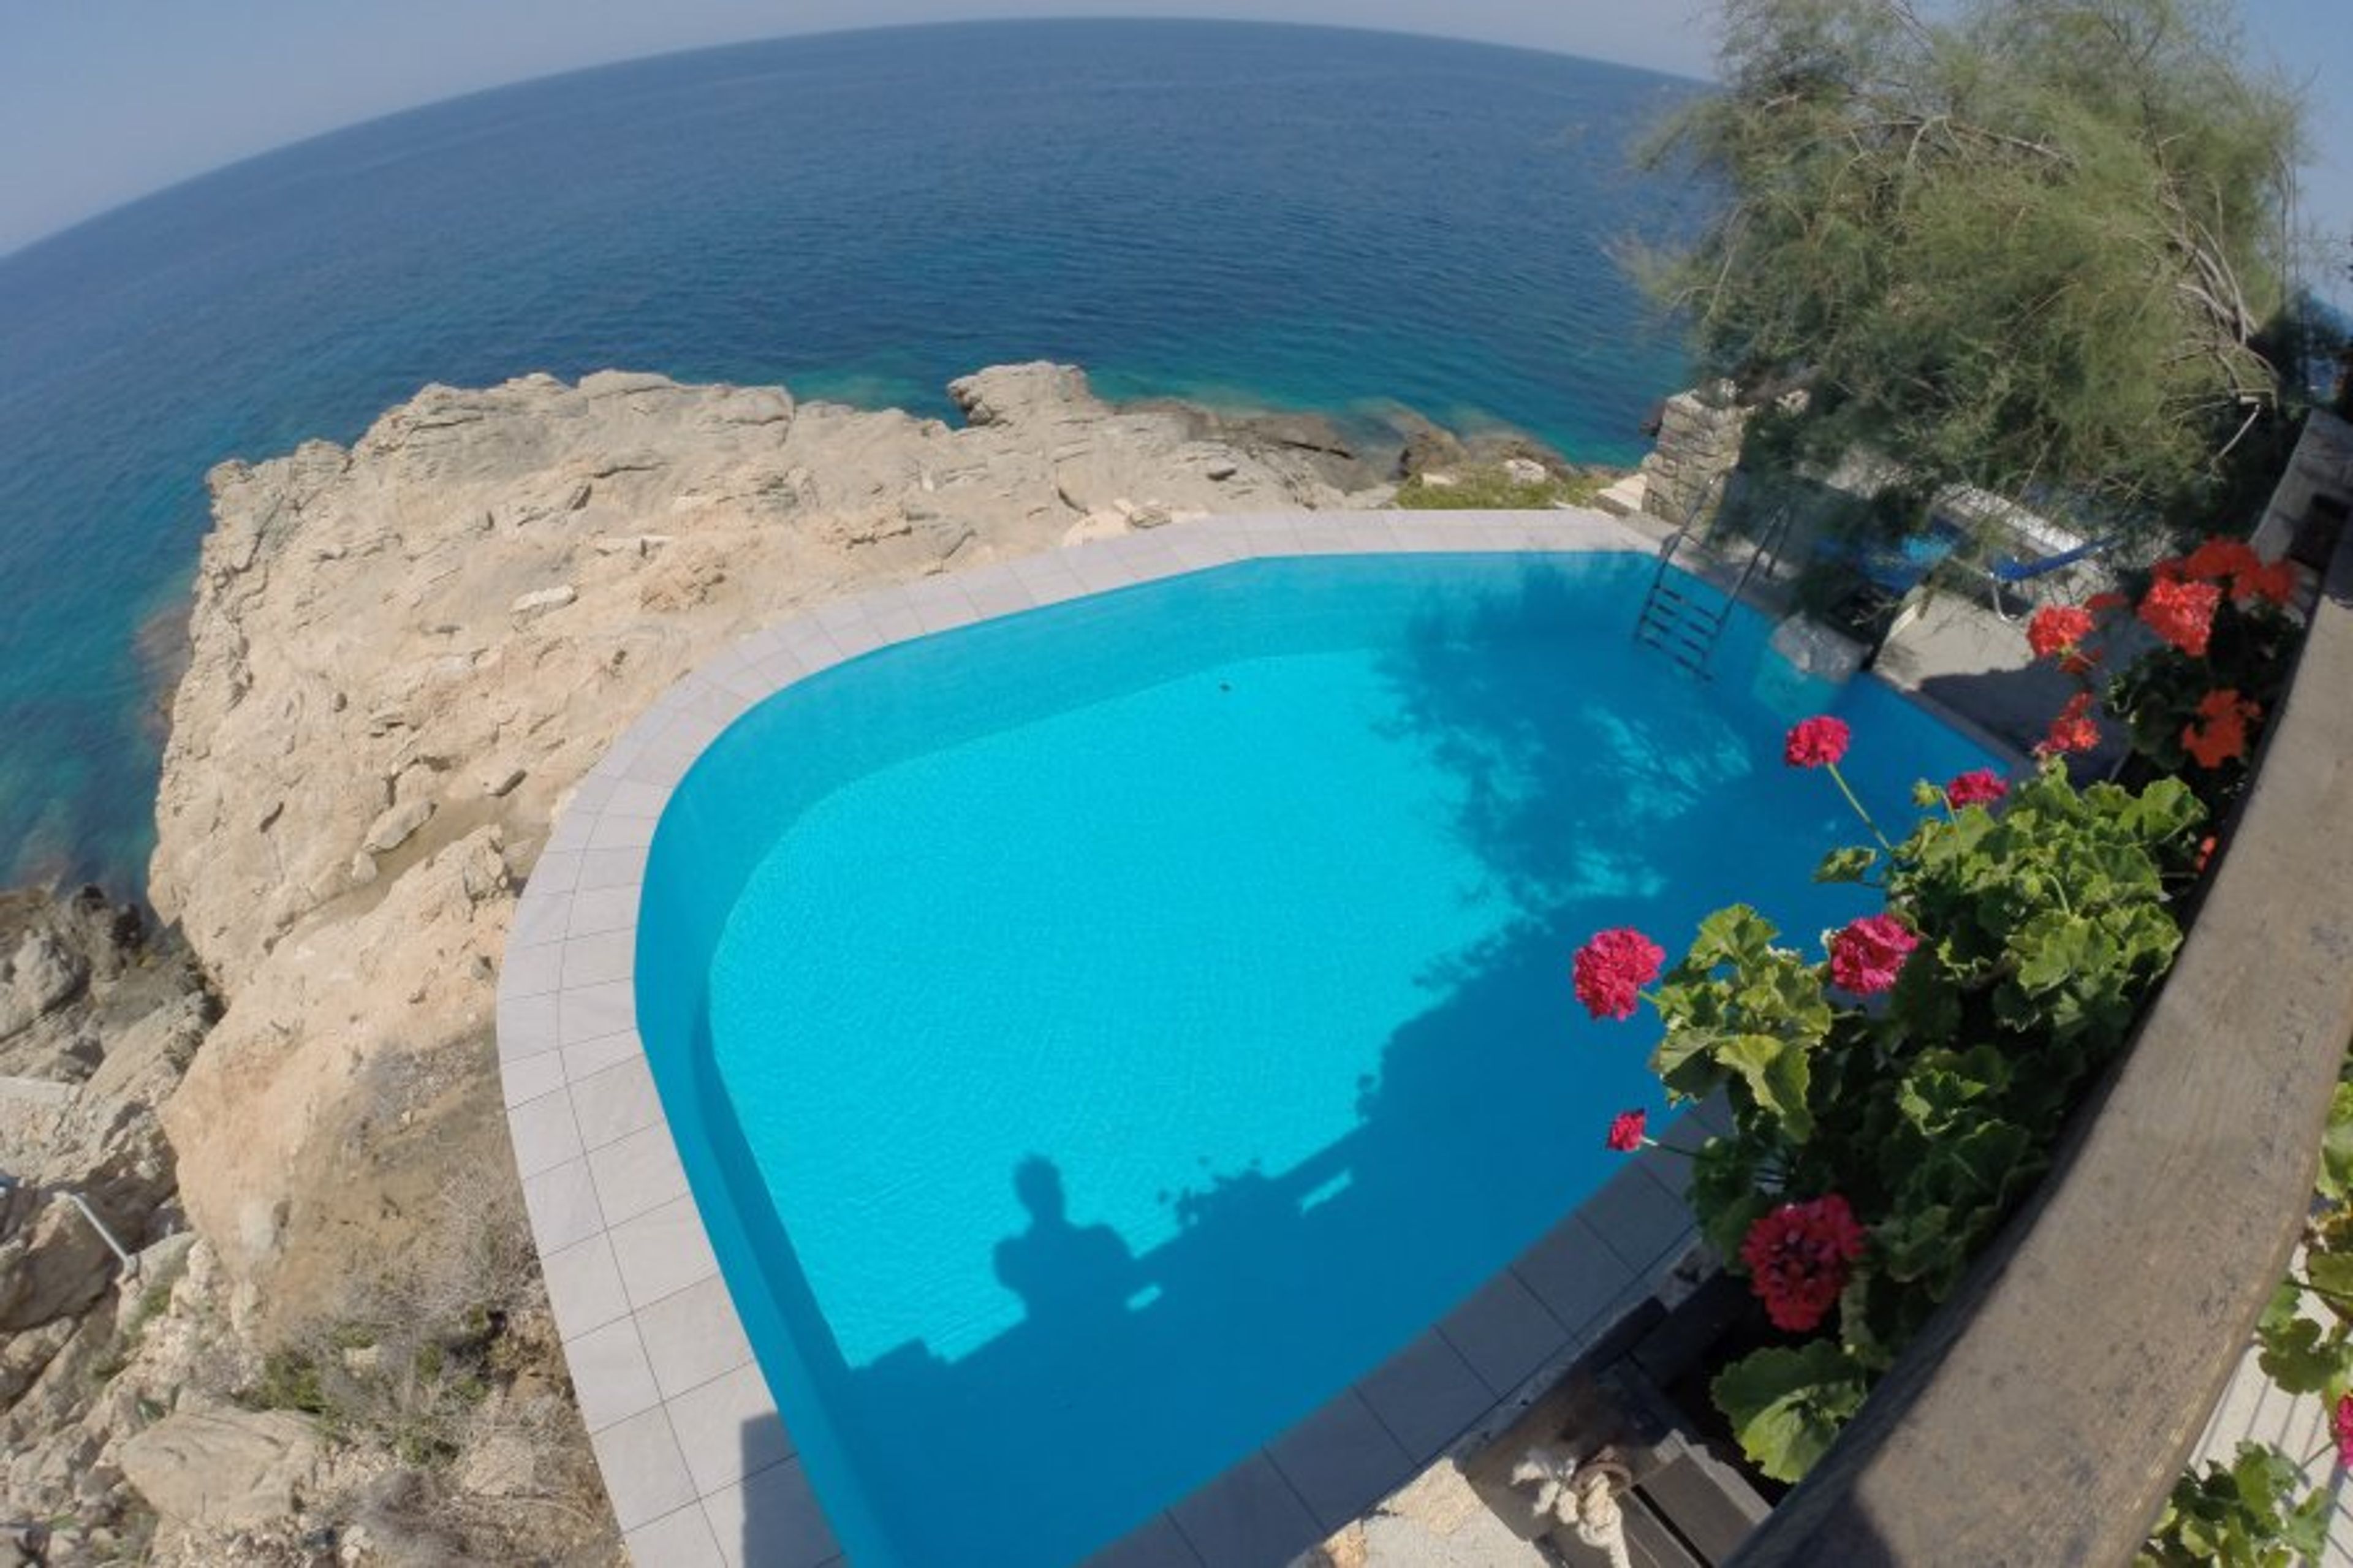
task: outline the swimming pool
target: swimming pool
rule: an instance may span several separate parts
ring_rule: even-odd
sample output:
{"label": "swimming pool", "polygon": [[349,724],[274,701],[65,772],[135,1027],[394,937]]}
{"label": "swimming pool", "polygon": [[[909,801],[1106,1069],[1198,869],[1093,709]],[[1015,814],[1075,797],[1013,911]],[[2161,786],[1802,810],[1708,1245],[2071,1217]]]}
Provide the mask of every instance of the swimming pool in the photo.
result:
{"label": "swimming pool", "polygon": [[723,1271],[808,1478],[849,1558],[862,1564],[1066,1563],[1113,1540],[1322,1405],[1499,1270],[1617,1168],[1599,1142],[1610,1112],[1656,1102],[1642,1026],[1589,1024],[1567,996],[1567,955],[1593,929],[1638,924],[1674,948],[1716,904],[1747,898],[1799,934],[1856,912],[1855,892],[1808,882],[1820,852],[1852,837],[1833,791],[1780,766],[1779,738],[1792,717],[1836,710],[1857,729],[1847,771],[1873,807],[1901,817],[1911,782],[1982,764],[1982,752],[1869,679],[1829,689],[1770,655],[1762,620],[1737,616],[1709,684],[1684,679],[1626,636],[1651,558],[1623,553],[1271,558],[1172,578],[885,647],[786,687],[704,749],[665,807],[645,870],[635,968],[638,1028]]}

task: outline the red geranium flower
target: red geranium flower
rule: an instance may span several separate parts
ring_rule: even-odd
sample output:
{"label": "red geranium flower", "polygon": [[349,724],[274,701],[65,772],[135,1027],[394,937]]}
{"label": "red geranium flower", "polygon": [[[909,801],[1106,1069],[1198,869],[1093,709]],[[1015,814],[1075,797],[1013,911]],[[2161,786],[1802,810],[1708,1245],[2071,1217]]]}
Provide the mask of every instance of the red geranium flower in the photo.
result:
{"label": "red geranium flower", "polygon": [[1632,1014],[1641,986],[1659,977],[1665,955],[1662,949],[1637,931],[1621,928],[1599,932],[1576,952],[1573,963],[1573,991],[1592,1016],[1622,1019]]}
{"label": "red geranium flower", "polygon": [[2111,610],[2126,607],[2128,602],[2123,594],[2110,590],[2096,594],[2085,601],[2084,608],[2096,616]]}
{"label": "red geranium flower", "polygon": [[2195,658],[2206,655],[2214,616],[2221,599],[2221,588],[2212,584],[2175,579],[2158,581],[2151,585],[2139,608],[2139,618],[2168,644]]}
{"label": "red geranium flower", "polygon": [[2331,1427],[2340,1464],[2353,1468],[2353,1393],[2339,1396],[2333,1414]]}
{"label": "red geranium flower", "polygon": [[1831,936],[1829,942],[1831,979],[1840,987],[1857,995],[1873,994],[1891,989],[1910,952],[1919,945],[1919,937],[1897,918],[1884,913],[1855,920]]}
{"label": "red geranium flower", "polygon": [[2240,540],[2215,536],[2207,540],[2179,563],[2180,574],[2189,578],[2214,581],[2235,577],[2259,567],[2262,561],[2249,543]]}
{"label": "red geranium flower", "polygon": [[2007,785],[2004,780],[1991,769],[1978,769],[1963,773],[1948,782],[1944,790],[1948,805],[1957,810],[1970,805],[1989,805],[2002,799],[2007,795]]}
{"label": "red geranium flower", "polygon": [[2070,650],[2094,629],[2094,617],[2089,610],[2076,606],[2046,606],[2037,610],[2030,622],[2027,633],[2030,647],[2037,658],[2049,658]]}
{"label": "red geranium flower", "polygon": [[2232,588],[2232,597],[2241,599],[2258,598],[2277,605],[2285,605],[2293,596],[2295,584],[2295,575],[2293,566],[2284,561],[2254,565],[2234,577]]}
{"label": "red geranium flower", "polygon": [[1613,1119],[1605,1141],[1607,1148],[1614,1152],[1631,1152],[1640,1149],[1645,1140],[1647,1113],[1640,1109],[1620,1113]]}
{"label": "red geranium flower", "polygon": [[2046,736],[2034,749],[2039,756],[2091,751],[2100,743],[2100,733],[2096,722],[2087,716],[2093,697],[2087,692],[2079,692],[2070,700],[2052,720]]}
{"label": "red geranium flower", "polygon": [[1843,721],[1829,716],[1819,716],[1801,721],[1789,731],[1785,742],[1784,762],[1792,767],[1810,768],[1836,764],[1845,753],[1851,739],[1851,729]]}
{"label": "red geranium flower", "polygon": [[2200,765],[2211,770],[2245,754],[2248,742],[2247,726],[2261,716],[2261,706],[2242,698],[2236,689],[2222,689],[2209,693],[2198,706],[2197,719],[2184,728],[2180,737],[2183,747]]}
{"label": "red geranium flower", "polygon": [[1741,1261],[1751,1270],[1755,1287],[1776,1327],[1799,1333],[1816,1328],[1845,1288],[1852,1264],[1864,1255],[1866,1237],[1843,1196],[1829,1194],[1810,1202],[1785,1204],[1765,1215],[1752,1226],[1740,1249]]}

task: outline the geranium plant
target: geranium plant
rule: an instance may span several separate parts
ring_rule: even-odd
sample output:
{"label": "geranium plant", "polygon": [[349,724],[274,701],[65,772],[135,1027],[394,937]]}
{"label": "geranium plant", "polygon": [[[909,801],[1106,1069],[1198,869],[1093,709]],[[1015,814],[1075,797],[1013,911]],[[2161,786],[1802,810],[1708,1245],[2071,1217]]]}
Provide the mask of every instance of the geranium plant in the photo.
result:
{"label": "geranium plant", "polygon": [[[2091,712],[2096,699],[2126,724],[2133,748],[2160,771],[2184,773],[2211,806],[2225,801],[2242,783],[2256,725],[2274,707],[2288,678],[2300,626],[2291,607],[2295,587],[2295,569],[2284,563],[2266,563],[2242,541],[2215,538],[2183,555],[2156,563],[2137,602],[2122,594],[2099,595],[2083,605],[2051,605],[2035,612],[2026,633],[2032,652],[2078,679],[2082,689],[2055,719],[2042,746],[2046,752],[2090,750],[2099,734]],[[2105,670],[2127,625],[2155,642],[2123,668]]]}
{"label": "geranium plant", "polygon": [[[1754,1352],[1723,1370],[1713,1393],[1748,1454],[1768,1476],[1791,1480],[1805,1473],[2042,1172],[2075,1096],[2123,1043],[2143,997],[2169,964],[2179,940],[2168,885],[2187,874],[2200,804],[2180,783],[2164,779],[2137,793],[2107,784],[2077,790],[2054,758],[2012,785],[1982,769],[1915,792],[1921,816],[1899,843],[1873,822],[1838,769],[1853,738],[1844,722],[1824,716],[1795,726],[1784,750],[1789,766],[1824,771],[1860,816],[1873,842],[1830,853],[1816,879],[1878,889],[1884,905],[1824,936],[1820,958],[1793,946],[1755,909],[1736,905],[1706,918],[1683,960],[1662,973],[1659,946],[1637,931],[1601,932],[1575,959],[1576,994],[1596,1017],[1627,1018],[1646,997],[1663,1026],[1651,1060],[1673,1101],[1725,1096],[1732,1127],[1694,1151],[1689,1196],[1705,1236],[1728,1266],[1749,1276],[1775,1328],[1800,1339]],[[1624,1149],[1646,1141],[1620,1118],[1608,1142]]]}

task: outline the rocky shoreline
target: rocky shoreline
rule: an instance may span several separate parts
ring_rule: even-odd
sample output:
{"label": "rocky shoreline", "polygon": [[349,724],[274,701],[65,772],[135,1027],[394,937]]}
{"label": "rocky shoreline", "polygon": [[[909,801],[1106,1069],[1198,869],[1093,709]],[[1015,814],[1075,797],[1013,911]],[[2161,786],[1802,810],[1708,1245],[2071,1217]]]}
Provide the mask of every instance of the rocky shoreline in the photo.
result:
{"label": "rocky shoreline", "polygon": [[[614,1563],[621,1560],[530,1247],[500,1100],[493,978],[519,889],[575,782],[659,691],[736,637],[838,594],[1209,513],[1383,504],[1398,481],[1483,462],[1567,477],[1559,457],[1508,434],[1464,439],[1407,416],[1377,447],[1307,416],[1233,416],[1184,405],[1106,405],[1071,366],[987,369],[952,385],[964,426],[794,400],[782,387],[691,386],[627,373],[420,391],[347,448],[315,441],[280,459],[219,467],[165,753],[150,892],[164,931],[96,895],[0,897],[0,1168],[19,1181],[0,1197],[0,1551],[43,1526],[52,1563]],[[79,1195],[138,1259],[126,1270],[66,1194]]]}

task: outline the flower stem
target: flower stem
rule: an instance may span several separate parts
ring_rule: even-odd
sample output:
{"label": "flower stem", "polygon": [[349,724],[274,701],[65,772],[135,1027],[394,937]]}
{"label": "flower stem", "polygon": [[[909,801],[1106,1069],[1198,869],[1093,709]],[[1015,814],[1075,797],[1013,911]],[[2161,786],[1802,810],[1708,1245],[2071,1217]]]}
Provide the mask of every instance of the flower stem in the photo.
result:
{"label": "flower stem", "polygon": [[1871,833],[1882,849],[1892,860],[1894,851],[1893,846],[1855,795],[1835,763],[1826,763],[1827,770],[1851,807]]}

